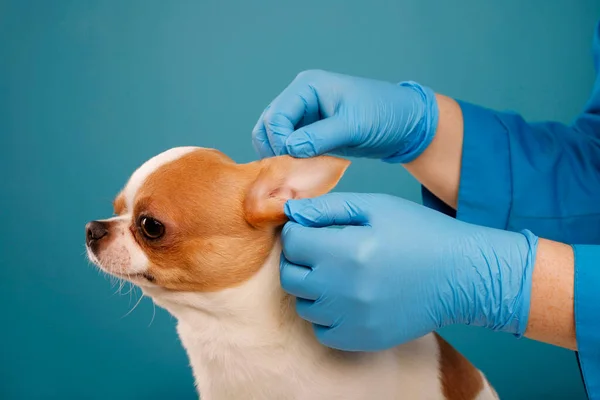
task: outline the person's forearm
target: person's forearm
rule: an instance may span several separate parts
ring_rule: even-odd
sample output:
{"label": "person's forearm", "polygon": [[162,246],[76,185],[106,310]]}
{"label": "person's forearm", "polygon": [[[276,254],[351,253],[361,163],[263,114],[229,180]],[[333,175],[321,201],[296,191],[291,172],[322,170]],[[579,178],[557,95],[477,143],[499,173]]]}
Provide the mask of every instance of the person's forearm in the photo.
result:
{"label": "person's forearm", "polygon": [[419,182],[440,199],[456,210],[460,180],[463,136],[463,121],[461,109],[456,101],[443,95],[436,95],[438,103],[439,114],[437,130],[431,143],[419,157],[404,166]]}
{"label": "person's forearm", "polygon": [[574,259],[572,246],[543,239],[539,240],[532,281],[531,303],[528,323],[525,336],[532,339],[577,351],[574,316]]}

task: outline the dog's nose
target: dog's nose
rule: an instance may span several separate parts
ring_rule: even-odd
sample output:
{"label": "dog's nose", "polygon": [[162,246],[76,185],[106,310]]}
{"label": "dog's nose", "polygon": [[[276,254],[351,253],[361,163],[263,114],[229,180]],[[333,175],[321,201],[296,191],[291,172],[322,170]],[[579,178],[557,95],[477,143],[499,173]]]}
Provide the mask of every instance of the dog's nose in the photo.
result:
{"label": "dog's nose", "polygon": [[105,223],[98,221],[90,221],[86,226],[86,242],[88,246],[104,237],[108,234],[108,230]]}

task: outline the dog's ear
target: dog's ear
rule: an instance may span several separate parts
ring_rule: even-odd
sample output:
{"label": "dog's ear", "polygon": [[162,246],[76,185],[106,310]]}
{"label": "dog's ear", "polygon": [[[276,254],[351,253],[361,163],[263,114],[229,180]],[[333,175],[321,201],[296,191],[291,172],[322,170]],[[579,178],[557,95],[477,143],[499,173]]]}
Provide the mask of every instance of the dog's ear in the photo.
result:
{"label": "dog's ear", "polygon": [[250,224],[256,227],[273,227],[283,225],[287,220],[284,211],[285,202],[290,199],[310,198],[326,194],[336,186],[350,164],[348,160],[330,156],[320,156],[309,158],[295,158],[285,155],[260,160],[261,168],[255,181],[251,184],[244,201],[244,208],[246,219]]}

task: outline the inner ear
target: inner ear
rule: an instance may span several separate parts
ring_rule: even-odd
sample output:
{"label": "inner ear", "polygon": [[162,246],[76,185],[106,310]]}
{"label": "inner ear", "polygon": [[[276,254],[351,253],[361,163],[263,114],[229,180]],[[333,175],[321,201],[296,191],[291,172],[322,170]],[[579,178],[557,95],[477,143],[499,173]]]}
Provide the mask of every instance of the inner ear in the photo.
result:
{"label": "inner ear", "polygon": [[250,224],[256,227],[280,226],[287,221],[284,211],[285,202],[291,199],[312,198],[328,193],[337,185],[350,164],[349,160],[331,156],[321,156],[309,158],[296,158],[286,155],[264,159],[260,161],[260,171],[256,179],[250,186],[244,201],[244,208],[246,219]]}

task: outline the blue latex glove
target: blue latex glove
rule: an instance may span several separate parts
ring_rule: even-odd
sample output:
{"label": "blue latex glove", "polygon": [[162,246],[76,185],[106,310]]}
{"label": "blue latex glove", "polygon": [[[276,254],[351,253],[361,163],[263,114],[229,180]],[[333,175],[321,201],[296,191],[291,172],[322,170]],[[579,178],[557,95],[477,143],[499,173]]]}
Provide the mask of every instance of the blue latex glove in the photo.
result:
{"label": "blue latex glove", "polygon": [[520,335],[524,333],[528,320],[532,274],[538,238],[528,231],[518,233],[482,227],[462,222],[415,203],[388,195],[332,193],[318,198],[286,202],[286,213],[291,221],[286,224],[282,233],[281,283],[284,290],[297,297],[297,311],[301,317],[313,323],[318,339],[327,346],[344,350],[374,351],[388,348],[417,338],[450,324],[469,324]]}
{"label": "blue latex glove", "polygon": [[414,82],[403,82],[399,84],[348,76],[322,71],[306,71],[298,76],[263,112],[253,131],[253,145],[261,157],[286,154],[296,157],[308,157],[328,153],[359,157],[378,158],[388,162],[405,163],[412,161],[430,144],[437,126],[438,112],[435,92]]}

